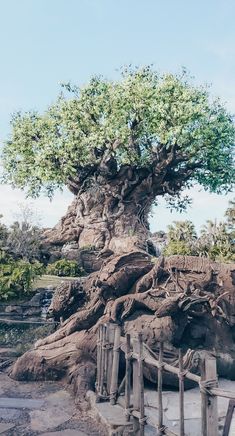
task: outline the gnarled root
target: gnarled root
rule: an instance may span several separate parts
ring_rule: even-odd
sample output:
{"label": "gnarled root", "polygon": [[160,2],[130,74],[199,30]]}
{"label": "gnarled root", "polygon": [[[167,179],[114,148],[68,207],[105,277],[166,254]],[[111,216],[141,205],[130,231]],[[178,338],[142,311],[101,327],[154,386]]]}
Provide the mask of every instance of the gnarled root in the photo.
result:
{"label": "gnarled root", "polygon": [[[38,380],[66,378],[68,382],[73,384],[75,391],[79,389],[84,390],[94,384],[96,361],[96,335],[99,324],[108,321],[114,321],[120,323],[123,335],[127,332],[134,334],[142,330],[145,342],[153,352],[157,352],[158,340],[164,340],[170,352],[175,353],[175,348],[180,346],[186,351],[191,348],[196,351],[202,347],[209,351],[214,349],[222,362],[225,352],[235,363],[235,351],[234,336],[235,291],[233,279],[235,266],[217,264],[191,257],[175,256],[166,259],[160,258],[154,266],[145,252],[138,251],[107,259],[99,272],[91,275],[78,284],[78,293],[73,285],[63,300],[60,294],[55,294],[51,309],[56,313],[63,313],[63,306],[70,315],[56,332],[50,336],[36,343],[36,348],[26,353],[15,362],[10,375],[18,380]],[[152,381],[156,381],[156,369],[145,365],[145,377]],[[225,376],[224,364],[219,365]],[[75,312],[71,314],[73,307],[79,307]],[[78,306],[76,304],[75,298],[79,298]],[[67,302],[72,308],[68,311]],[[196,368],[195,361],[191,368]],[[235,367],[234,362],[230,368]]]}
{"label": "gnarled root", "polygon": [[79,395],[85,394],[86,390],[93,388],[95,379],[96,363],[95,348],[96,350],[96,335],[84,330],[79,332],[75,332],[55,342],[39,346],[35,349],[27,352],[16,361],[9,375],[13,378],[24,381],[49,380],[56,380],[65,379],[68,383],[72,383],[75,393],[79,391]]}

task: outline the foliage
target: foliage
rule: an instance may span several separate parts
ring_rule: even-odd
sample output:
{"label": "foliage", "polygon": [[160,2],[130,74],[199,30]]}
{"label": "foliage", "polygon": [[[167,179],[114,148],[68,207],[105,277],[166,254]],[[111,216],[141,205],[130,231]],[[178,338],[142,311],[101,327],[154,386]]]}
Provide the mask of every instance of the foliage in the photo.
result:
{"label": "foliage", "polygon": [[20,298],[30,293],[32,289],[32,284],[34,280],[37,276],[42,274],[43,270],[43,266],[39,262],[31,263],[27,261],[20,260],[16,261],[4,251],[0,251],[0,299],[8,300],[14,298]]}
{"label": "foliage", "polygon": [[218,99],[211,101],[207,88],[194,86],[185,72],[179,75],[168,74],[160,75],[149,67],[137,69],[123,69],[121,81],[108,81],[101,77],[93,77],[85,87],[81,88],[67,84],[62,85],[65,93],[60,95],[57,101],[42,116],[35,112],[17,113],[12,117],[12,132],[10,140],[6,142],[3,150],[4,180],[19,188],[28,188],[28,195],[37,196],[43,188],[50,197],[55,189],[68,183],[68,179],[75,177],[87,180],[102,171],[102,162],[112,159],[113,167],[117,172],[123,165],[129,165],[135,168],[144,168],[153,174],[160,173],[166,176],[164,189],[159,195],[169,194],[175,196],[183,187],[188,186],[196,181],[213,192],[220,192],[229,190],[234,179],[234,169],[232,155],[235,132],[232,118]]}
{"label": "foliage", "polygon": [[48,274],[67,277],[69,276],[72,277],[79,277],[84,275],[84,270],[80,267],[76,261],[66,260],[67,259],[62,259],[48,265],[46,269],[46,273]]}
{"label": "foliage", "polygon": [[20,258],[31,262],[34,260],[40,260],[41,254],[40,248],[41,242],[41,230],[36,223],[38,221],[38,217],[30,204],[25,204],[23,203],[18,205],[19,212],[14,214],[18,219],[9,227],[6,243],[6,247],[8,252],[16,259]]}
{"label": "foliage", "polygon": [[[5,225],[0,222],[0,250],[4,248],[6,246],[8,234],[8,230],[6,226],[7,225]],[[0,213],[0,220],[3,217]]]}
{"label": "foliage", "polygon": [[195,255],[196,253],[194,246],[195,245],[195,241],[197,237],[196,233],[195,228],[192,222],[188,221],[174,221],[173,224],[168,226],[167,243],[163,251],[165,255],[181,254],[184,255]]}
{"label": "foliage", "polygon": [[227,220],[228,228],[230,231],[232,235],[231,235],[235,240],[235,199],[229,201],[229,206],[226,211],[225,216]]}
{"label": "foliage", "polygon": [[28,350],[33,347],[33,344],[36,340],[41,339],[48,335],[48,334],[53,333],[55,327],[54,324],[47,324],[42,326],[36,327],[29,324],[17,325],[11,325],[2,323],[0,333],[0,347],[10,347],[14,348],[14,356],[18,356],[21,355]]}
{"label": "foliage", "polygon": [[229,207],[225,213],[226,221],[217,223],[216,221],[208,220],[201,230],[199,237],[197,237],[193,223],[189,221],[174,221],[172,225],[168,226],[167,242],[162,252],[166,255],[180,254],[185,255],[192,255],[209,257],[210,259],[223,262],[231,261],[235,261],[235,232],[234,227],[235,205],[235,201],[229,201]]}
{"label": "foliage", "polygon": [[19,257],[29,261],[35,260],[40,258],[41,229],[27,222],[21,222],[16,221],[11,226],[9,230],[7,241],[7,247],[10,252],[14,254],[15,257]]}
{"label": "foliage", "polygon": [[204,228],[197,242],[197,251],[199,256],[205,256],[210,258],[213,260],[224,262],[229,261],[235,261],[235,252],[225,225],[224,223],[219,223],[219,224],[208,221],[208,224]]}

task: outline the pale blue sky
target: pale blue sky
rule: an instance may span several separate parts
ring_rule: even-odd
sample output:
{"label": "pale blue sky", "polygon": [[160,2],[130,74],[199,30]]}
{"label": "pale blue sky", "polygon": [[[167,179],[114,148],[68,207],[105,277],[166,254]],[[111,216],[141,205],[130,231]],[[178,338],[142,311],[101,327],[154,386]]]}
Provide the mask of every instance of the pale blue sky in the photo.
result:
{"label": "pale blue sky", "polygon": [[[122,65],[131,63],[135,65],[152,64],[161,71],[178,71],[182,66],[186,66],[199,83],[212,83],[212,93],[219,95],[226,101],[229,109],[235,114],[235,29],[234,25],[235,7],[235,0],[196,0],[198,2],[187,0],[14,0],[0,0],[0,42],[1,46],[0,91],[0,138],[1,142],[6,138],[10,130],[9,122],[11,113],[20,109],[25,110],[33,109],[42,110],[57,97],[60,82],[70,80],[79,84],[86,82],[92,74],[100,73],[111,78],[118,76],[117,69]],[[192,219],[198,228],[208,218],[221,219],[228,201],[232,196],[220,197],[193,190],[194,203],[187,215],[170,214],[163,205],[155,208],[151,223],[152,230],[164,228],[174,219]],[[65,210],[71,198],[65,191],[63,195],[58,194],[51,204],[44,198],[37,200],[34,206],[42,212],[44,225],[53,225]],[[5,221],[11,221],[16,204],[24,199],[23,193],[0,185],[0,213],[4,213]]]}

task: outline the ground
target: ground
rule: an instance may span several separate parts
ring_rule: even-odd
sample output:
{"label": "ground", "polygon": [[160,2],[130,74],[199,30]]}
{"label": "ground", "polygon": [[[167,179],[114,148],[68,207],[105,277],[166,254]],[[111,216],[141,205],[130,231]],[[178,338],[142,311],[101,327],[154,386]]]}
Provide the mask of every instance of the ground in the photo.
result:
{"label": "ground", "polygon": [[93,418],[92,411],[88,410],[88,403],[84,401],[75,405],[73,395],[69,392],[68,388],[64,386],[62,382],[41,382],[27,383],[15,381],[8,377],[7,372],[0,372],[0,434],[4,434],[4,436],[36,436],[40,435],[47,436],[105,436],[105,432],[102,426]]}

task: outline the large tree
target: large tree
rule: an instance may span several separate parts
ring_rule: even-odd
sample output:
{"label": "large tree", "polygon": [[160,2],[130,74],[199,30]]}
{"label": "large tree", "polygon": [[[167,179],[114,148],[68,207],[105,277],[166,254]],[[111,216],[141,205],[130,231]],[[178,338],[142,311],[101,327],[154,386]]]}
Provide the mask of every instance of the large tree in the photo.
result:
{"label": "large tree", "polygon": [[[185,205],[181,195],[184,189],[196,182],[213,192],[227,192],[231,187],[234,175],[232,150],[234,143],[235,131],[231,116],[219,101],[210,99],[207,89],[193,86],[186,75],[159,74],[149,68],[124,71],[121,81],[108,81],[95,76],[83,89],[64,85],[71,98],[61,96],[42,116],[35,113],[17,114],[13,117],[11,138],[5,145],[3,153],[6,180],[19,188],[27,188],[30,195],[38,196],[43,189],[51,196],[56,188],[67,185],[75,196],[72,205],[56,227],[47,233],[48,241],[59,246],[73,240],[78,249],[88,245],[96,246],[97,251],[115,254],[104,261],[99,271],[75,283],[62,285],[55,294],[51,307],[55,317],[64,319],[62,325],[54,334],[37,344],[35,349],[27,353],[16,362],[11,375],[21,379],[52,378],[67,376],[77,390],[83,377],[90,378],[95,372],[95,335],[99,322],[110,320],[121,322],[123,331],[133,331],[143,328],[147,343],[155,349],[156,343],[163,335],[172,348],[180,343],[187,349],[198,346],[198,336],[205,347],[228,352],[234,365],[235,350],[232,346],[232,311],[235,305],[225,299],[221,283],[225,283],[230,293],[234,290],[231,277],[235,270],[232,264],[228,269],[192,258],[160,259],[155,265],[144,250],[148,233],[148,214],[157,196],[167,195],[171,204]],[[222,341],[215,333],[216,317],[224,323],[221,335]],[[153,372],[147,370],[146,377],[153,380]],[[201,331],[194,334],[199,319]]]}
{"label": "large tree", "polygon": [[123,71],[121,80],[110,81],[94,76],[84,88],[73,87],[69,84],[63,85],[66,91],[43,115],[33,112],[15,114],[12,119],[12,134],[3,151],[4,179],[14,186],[27,189],[29,195],[36,196],[43,190],[51,197],[55,189],[66,185],[75,196],[73,203],[58,225],[46,235],[53,244],[61,245],[74,240],[78,247],[91,246],[103,251],[110,249],[115,252],[127,251],[134,245],[144,246],[148,231],[148,215],[156,197],[164,195],[172,203],[183,207],[184,202],[180,196],[183,190],[196,182],[212,192],[225,192],[230,189],[234,174],[232,151],[235,134],[232,118],[220,101],[211,99],[206,88],[194,86],[184,72],[180,75],[167,74],[161,75],[148,67]]}

